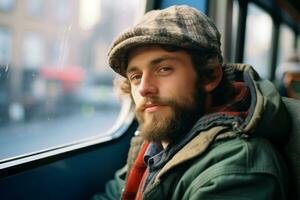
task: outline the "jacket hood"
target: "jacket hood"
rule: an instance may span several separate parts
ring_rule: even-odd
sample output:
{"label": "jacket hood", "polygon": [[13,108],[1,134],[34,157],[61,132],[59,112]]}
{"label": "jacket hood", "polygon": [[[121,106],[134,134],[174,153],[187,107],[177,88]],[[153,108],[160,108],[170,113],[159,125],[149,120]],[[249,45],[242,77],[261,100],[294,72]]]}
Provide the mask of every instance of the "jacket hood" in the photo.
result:
{"label": "jacket hood", "polygon": [[244,64],[227,64],[223,66],[224,68],[224,74],[232,81],[242,81],[249,87],[251,95],[251,104],[249,110],[249,114],[245,120],[240,127],[241,132],[247,135],[251,135],[257,137],[263,137],[268,139],[275,143],[279,143],[285,140],[288,135],[287,133],[290,127],[289,120],[289,116],[280,95],[277,91],[274,85],[268,80],[260,78],[256,71],[254,70],[252,66]]}

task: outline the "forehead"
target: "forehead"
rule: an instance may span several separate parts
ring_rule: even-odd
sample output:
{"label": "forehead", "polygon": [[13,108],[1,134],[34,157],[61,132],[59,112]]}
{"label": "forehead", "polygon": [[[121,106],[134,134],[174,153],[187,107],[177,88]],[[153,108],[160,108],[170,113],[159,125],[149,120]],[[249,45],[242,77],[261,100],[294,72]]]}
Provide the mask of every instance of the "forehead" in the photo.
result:
{"label": "forehead", "polygon": [[134,48],[129,51],[128,56],[128,64],[130,60],[138,54],[146,52],[148,52],[160,50],[164,51],[162,47],[158,45],[150,45],[146,46],[139,46]]}
{"label": "forehead", "polygon": [[128,55],[127,70],[133,66],[144,63],[144,64],[149,63],[153,63],[166,60],[173,60],[178,61],[187,60],[191,60],[191,57],[189,53],[183,49],[168,47],[165,48],[157,45],[151,45],[149,46],[145,46],[137,47],[131,50],[130,51]]}

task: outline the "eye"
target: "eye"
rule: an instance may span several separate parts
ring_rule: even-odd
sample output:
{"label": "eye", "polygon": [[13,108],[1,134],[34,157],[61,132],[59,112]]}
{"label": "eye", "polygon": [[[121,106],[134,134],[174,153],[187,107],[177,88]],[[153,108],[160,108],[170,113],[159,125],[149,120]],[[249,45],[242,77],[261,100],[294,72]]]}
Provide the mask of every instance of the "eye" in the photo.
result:
{"label": "eye", "polygon": [[160,68],[159,67],[159,71],[158,69],[159,73],[163,73],[164,74],[169,73],[173,71],[173,68],[169,66],[164,66]]}
{"label": "eye", "polygon": [[135,82],[139,81],[142,77],[142,75],[140,74],[134,74],[129,77],[130,82]]}

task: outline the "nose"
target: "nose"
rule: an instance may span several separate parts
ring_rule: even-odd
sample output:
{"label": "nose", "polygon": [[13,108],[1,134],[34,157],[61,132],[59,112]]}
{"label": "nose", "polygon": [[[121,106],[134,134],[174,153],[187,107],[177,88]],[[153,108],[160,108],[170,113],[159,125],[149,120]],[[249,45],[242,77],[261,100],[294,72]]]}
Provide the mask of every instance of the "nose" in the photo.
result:
{"label": "nose", "polygon": [[141,96],[145,97],[150,96],[157,94],[158,90],[155,80],[153,77],[147,74],[143,74],[138,90]]}

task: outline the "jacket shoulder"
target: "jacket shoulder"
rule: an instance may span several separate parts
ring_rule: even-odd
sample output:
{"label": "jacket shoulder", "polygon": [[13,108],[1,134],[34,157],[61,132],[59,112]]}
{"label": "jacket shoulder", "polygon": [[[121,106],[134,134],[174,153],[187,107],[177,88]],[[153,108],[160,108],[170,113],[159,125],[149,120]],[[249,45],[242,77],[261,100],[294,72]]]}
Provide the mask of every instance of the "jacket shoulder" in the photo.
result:
{"label": "jacket shoulder", "polygon": [[227,190],[226,187],[231,185],[237,187],[229,190],[234,193],[239,191],[239,185],[246,185],[245,188],[241,189],[249,192],[254,191],[255,186],[251,186],[252,182],[254,184],[262,181],[271,187],[262,191],[271,194],[275,194],[276,189],[283,197],[286,190],[286,169],[281,160],[280,156],[274,148],[271,143],[264,139],[260,138],[251,138],[249,139],[237,138],[229,140],[217,142],[211,146],[209,150],[198,158],[194,162],[184,174],[176,187],[184,190],[180,191],[185,197],[199,193],[200,197],[202,195],[200,191],[204,191],[209,188],[213,190],[212,185],[217,188],[211,193],[217,195],[219,190]]}
{"label": "jacket shoulder", "polygon": [[270,142],[268,140],[261,138],[250,138],[246,139],[242,138],[238,138],[234,139],[230,139],[225,141],[217,142],[211,146],[211,148],[194,163],[195,168],[203,165],[203,172],[199,173],[204,184],[206,179],[208,180],[215,176],[219,174],[237,173],[236,172],[249,174],[254,173],[267,173],[272,174],[277,176],[281,174],[282,165],[282,161],[280,155]]}

